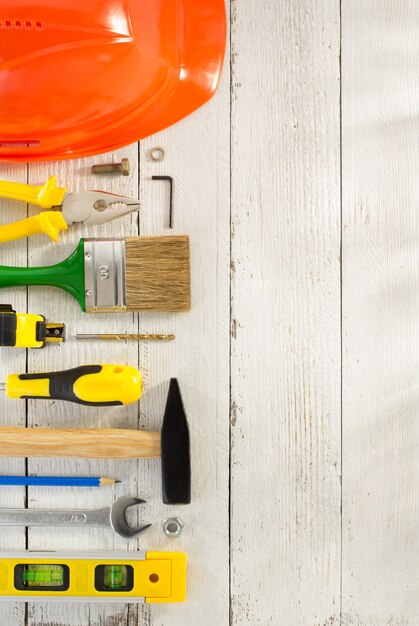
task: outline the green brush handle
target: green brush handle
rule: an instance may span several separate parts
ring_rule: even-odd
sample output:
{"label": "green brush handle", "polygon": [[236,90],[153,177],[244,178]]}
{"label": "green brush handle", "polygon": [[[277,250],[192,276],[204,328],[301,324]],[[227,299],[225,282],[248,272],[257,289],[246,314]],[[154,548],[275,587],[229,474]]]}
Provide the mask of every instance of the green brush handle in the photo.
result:
{"label": "green brush handle", "polygon": [[83,311],[85,310],[84,275],[84,239],[81,239],[75,251],[67,258],[63,261],[55,265],[40,267],[20,267],[0,266],[0,288],[6,287],[39,285],[46,286],[54,286],[65,290],[77,299]]}

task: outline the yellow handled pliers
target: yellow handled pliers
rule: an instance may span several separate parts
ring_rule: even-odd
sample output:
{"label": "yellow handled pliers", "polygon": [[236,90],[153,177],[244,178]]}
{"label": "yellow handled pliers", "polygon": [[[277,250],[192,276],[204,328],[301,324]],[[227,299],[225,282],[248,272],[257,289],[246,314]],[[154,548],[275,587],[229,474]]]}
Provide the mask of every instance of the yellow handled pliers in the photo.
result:
{"label": "yellow handled pliers", "polygon": [[44,211],[37,215],[23,220],[0,226],[0,243],[17,239],[40,233],[46,233],[56,243],[59,238],[59,232],[66,229],[74,223],[81,222],[85,224],[101,224],[115,219],[131,212],[139,210],[140,206],[138,200],[101,191],[85,191],[69,193],[66,188],[57,187],[56,176],[51,176],[43,186],[36,186],[5,181],[0,181],[0,197],[16,200],[39,206],[46,209],[56,209],[51,211]]}

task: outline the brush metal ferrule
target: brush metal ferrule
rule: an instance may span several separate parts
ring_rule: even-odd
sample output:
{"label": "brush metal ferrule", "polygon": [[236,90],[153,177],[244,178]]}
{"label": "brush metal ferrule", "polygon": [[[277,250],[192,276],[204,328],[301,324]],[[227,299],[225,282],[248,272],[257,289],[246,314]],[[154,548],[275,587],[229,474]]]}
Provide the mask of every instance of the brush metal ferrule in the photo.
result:
{"label": "brush metal ferrule", "polygon": [[85,289],[85,310],[90,313],[122,312],[126,310],[125,260],[125,239],[84,239],[84,267]]}

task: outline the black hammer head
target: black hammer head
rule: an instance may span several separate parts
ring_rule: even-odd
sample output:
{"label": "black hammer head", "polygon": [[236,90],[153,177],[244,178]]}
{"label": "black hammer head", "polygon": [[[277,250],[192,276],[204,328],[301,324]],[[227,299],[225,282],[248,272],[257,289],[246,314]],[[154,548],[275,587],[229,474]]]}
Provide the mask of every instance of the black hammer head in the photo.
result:
{"label": "black hammer head", "polygon": [[177,379],[171,378],[161,433],[161,448],[162,482],[163,502],[167,504],[189,504],[191,499],[191,476],[189,431]]}

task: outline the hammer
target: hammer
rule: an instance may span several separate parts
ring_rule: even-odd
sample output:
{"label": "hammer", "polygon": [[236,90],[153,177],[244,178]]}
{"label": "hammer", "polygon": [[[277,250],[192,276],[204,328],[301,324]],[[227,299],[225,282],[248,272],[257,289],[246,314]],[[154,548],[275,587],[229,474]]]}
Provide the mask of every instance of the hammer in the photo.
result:
{"label": "hammer", "polygon": [[68,457],[114,459],[143,458],[161,457],[162,471],[162,485],[163,503],[168,504],[189,504],[191,497],[191,477],[189,435],[188,426],[177,379],[171,378],[161,432],[141,431],[122,429],[63,429],[25,428],[0,428],[0,457]]}

